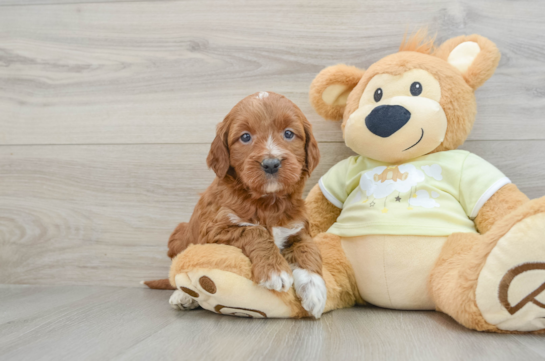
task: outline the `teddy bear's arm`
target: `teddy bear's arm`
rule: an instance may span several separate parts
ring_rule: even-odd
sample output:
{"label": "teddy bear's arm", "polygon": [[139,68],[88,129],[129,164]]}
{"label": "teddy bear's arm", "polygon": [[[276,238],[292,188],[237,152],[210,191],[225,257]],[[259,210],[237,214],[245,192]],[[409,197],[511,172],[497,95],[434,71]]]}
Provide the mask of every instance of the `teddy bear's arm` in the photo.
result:
{"label": "teddy bear's arm", "polygon": [[503,218],[530,200],[524,193],[520,191],[516,185],[512,184],[507,184],[495,193],[483,206],[475,219],[475,223],[478,231],[482,234],[486,233],[497,221]]}
{"label": "teddy bear's arm", "polygon": [[337,207],[327,200],[320,189],[318,184],[312,188],[305,201],[310,227],[310,233],[313,238],[318,234],[325,232],[330,228],[339,216],[341,212],[341,209]]}

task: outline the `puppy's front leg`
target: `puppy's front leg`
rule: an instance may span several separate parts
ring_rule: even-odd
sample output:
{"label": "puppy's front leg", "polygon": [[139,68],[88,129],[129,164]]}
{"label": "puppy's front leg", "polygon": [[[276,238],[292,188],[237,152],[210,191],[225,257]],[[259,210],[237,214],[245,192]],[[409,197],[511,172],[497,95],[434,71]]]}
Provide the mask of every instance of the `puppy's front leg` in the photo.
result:
{"label": "puppy's front leg", "polygon": [[266,288],[277,291],[288,291],[291,287],[293,283],[293,278],[289,264],[280,253],[273,238],[265,227],[254,226],[244,227],[244,231],[240,238],[234,243],[239,245],[243,252],[250,260],[252,264],[252,275],[253,281]]}
{"label": "puppy's front leg", "polygon": [[290,264],[293,271],[295,289],[297,294],[301,301],[303,308],[316,318],[320,318],[325,306],[327,298],[327,291],[325,283],[322,277],[322,262],[321,255],[317,246],[305,228],[298,233],[289,237],[287,241],[287,246],[283,251],[284,256]]}
{"label": "puppy's front leg", "polygon": [[293,279],[290,266],[280,253],[274,242],[274,240],[270,233],[265,227],[243,221],[232,211],[226,208],[221,208],[213,222],[209,222],[203,229],[203,233],[206,237],[207,243],[217,243],[231,245],[240,248],[245,255],[249,258],[252,264],[252,280],[262,286],[275,291],[287,291],[293,285]]}

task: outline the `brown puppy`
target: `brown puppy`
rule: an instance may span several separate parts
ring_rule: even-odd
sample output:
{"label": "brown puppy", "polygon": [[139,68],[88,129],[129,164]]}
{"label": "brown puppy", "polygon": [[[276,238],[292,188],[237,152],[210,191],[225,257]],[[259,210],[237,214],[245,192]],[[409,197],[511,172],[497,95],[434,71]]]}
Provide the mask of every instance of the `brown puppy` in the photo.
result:
{"label": "brown puppy", "polygon": [[[199,200],[189,223],[180,223],[169,240],[169,256],[173,257],[187,248],[190,244],[219,243],[239,247],[252,263],[252,277],[255,282],[271,290],[287,291],[295,281],[295,288],[304,308],[317,318],[321,315],[326,302],[326,290],[322,277],[322,263],[319,250],[311,238],[302,195],[305,182],[318,163],[320,157],[317,143],[312,134],[311,125],[298,107],[284,96],[269,92],[260,92],[247,97],[237,104],[219,125],[207,159],[208,166],[218,175]],[[197,307],[196,302],[180,291],[172,300],[181,309]]]}

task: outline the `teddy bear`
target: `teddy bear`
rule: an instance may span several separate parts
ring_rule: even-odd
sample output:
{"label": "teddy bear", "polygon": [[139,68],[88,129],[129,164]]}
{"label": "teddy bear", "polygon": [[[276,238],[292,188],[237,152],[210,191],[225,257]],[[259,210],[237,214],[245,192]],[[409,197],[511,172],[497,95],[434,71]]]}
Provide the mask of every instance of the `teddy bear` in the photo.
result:
{"label": "teddy bear", "polygon": [[[312,235],[320,250],[323,261],[323,276],[327,289],[325,312],[361,304],[400,310],[435,310],[445,313],[469,329],[500,333],[545,332],[545,198],[530,200],[501,171],[477,155],[458,149],[469,135],[476,117],[475,91],[492,76],[500,60],[500,52],[492,41],[478,35],[454,37],[437,47],[422,31],[402,42],[398,52],[384,57],[365,70],[341,64],[326,68],[317,75],[310,87],[310,101],[317,113],[326,119],[340,121],[345,144],[357,154],[341,161],[324,174],[305,199]],[[173,260],[169,278],[171,285],[187,293],[204,308],[219,314],[262,318],[285,317],[309,317],[292,288],[285,293],[268,290],[251,282],[251,263],[236,247],[208,244],[191,246]]]}

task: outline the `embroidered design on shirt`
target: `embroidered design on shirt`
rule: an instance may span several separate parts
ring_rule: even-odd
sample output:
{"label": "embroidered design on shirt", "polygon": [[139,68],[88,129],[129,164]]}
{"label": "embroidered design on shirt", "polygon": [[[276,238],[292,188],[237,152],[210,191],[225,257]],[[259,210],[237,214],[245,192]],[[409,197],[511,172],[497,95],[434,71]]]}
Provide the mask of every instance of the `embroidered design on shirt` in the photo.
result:
{"label": "embroidered design on shirt", "polygon": [[442,172],[442,167],[437,164],[433,164],[429,166],[428,165],[424,166],[421,167],[428,176],[433,178],[438,181],[440,181],[443,179]]}
{"label": "embroidered design on shirt", "polygon": [[412,187],[425,180],[425,176],[423,172],[411,164],[405,164],[391,167],[383,166],[377,167],[372,170],[367,172],[360,177],[360,188],[365,192],[367,196],[374,196],[375,199],[385,198],[395,191],[402,193],[410,191]]}
{"label": "embroidered design on shirt", "polygon": [[398,180],[402,180],[402,181],[406,180],[409,174],[408,172],[403,173],[399,170],[399,166],[389,166],[380,174],[375,174],[372,179],[376,182],[380,182],[382,183],[388,180],[393,180],[391,181],[397,182]]}
{"label": "embroidered design on shirt", "polygon": [[[423,171],[419,170],[413,165],[409,163],[400,165],[377,167],[363,174],[360,179],[360,186],[355,195],[351,200],[348,205],[359,203],[364,204],[372,200],[380,199],[383,204],[382,213],[388,213],[387,203],[390,201],[401,203],[401,193],[411,192],[407,200],[408,205],[407,209],[412,211],[413,207],[434,208],[440,207],[439,203],[434,200],[440,196],[437,192],[432,191],[431,196],[429,192],[423,189],[418,189],[419,183],[425,182],[427,176],[437,181],[443,180],[442,167],[437,164],[426,165],[420,167]],[[397,192],[397,196],[390,198],[389,197],[393,192]],[[368,206],[372,207],[376,204],[374,202]]]}
{"label": "embroidered design on shirt", "polygon": [[431,208],[440,207],[439,203],[438,203],[433,199],[439,197],[439,193],[432,191],[431,198],[428,191],[424,190],[418,190],[409,201],[410,206],[415,206],[427,208]]}

